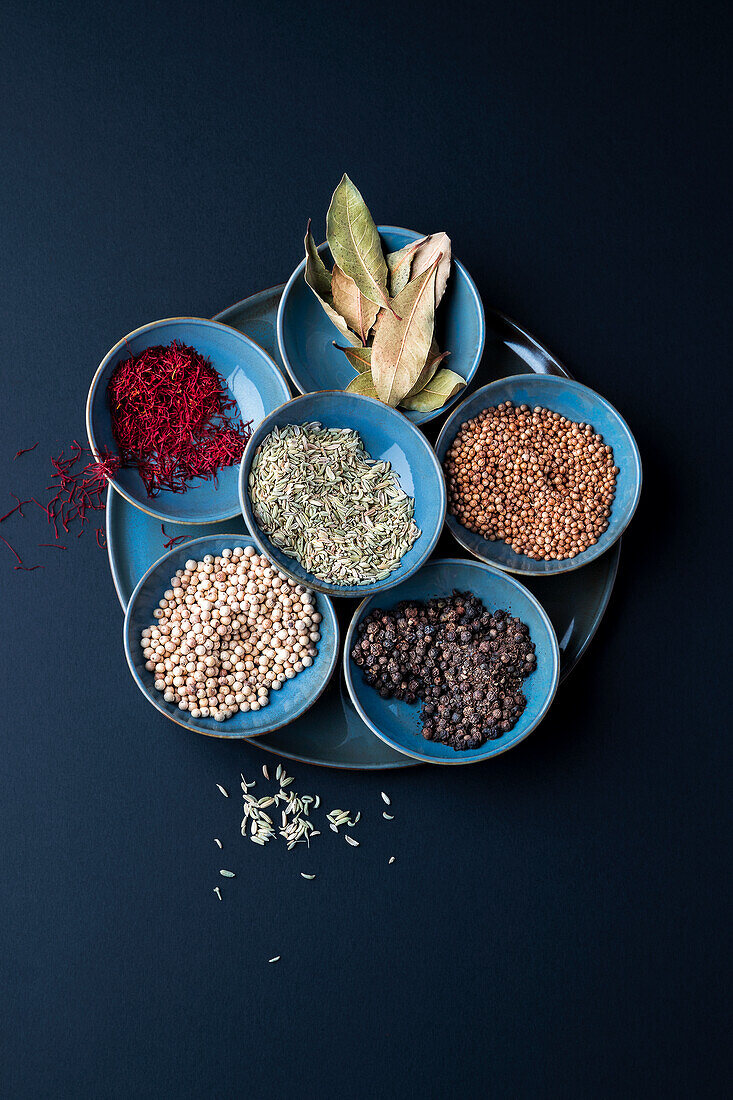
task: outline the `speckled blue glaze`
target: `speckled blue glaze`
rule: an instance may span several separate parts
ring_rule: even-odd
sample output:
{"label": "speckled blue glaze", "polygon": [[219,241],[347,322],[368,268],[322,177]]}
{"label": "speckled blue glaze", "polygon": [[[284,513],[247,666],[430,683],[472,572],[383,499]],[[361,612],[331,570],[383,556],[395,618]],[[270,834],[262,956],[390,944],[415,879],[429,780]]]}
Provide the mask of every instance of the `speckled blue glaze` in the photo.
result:
{"label": "speckled blue glaze", "polygon": [[154,688],[155,675],[146,670],[140,640],[141,630],[154,623],[153,612],[176,571],[190,558],[200,560],[207,554],[218,555],[224,549],[251,544],[250,540],[240,533],[209,535],[194,539],[171,550],[151,566],[138,583],[129,601],[123,627],[123,641],[127,661],[137,686],[156,709],[176,723],[201,734],[230,738],[250,738],[275,730],[292,722],[310,708],[325,690],[333,673],[339,654],[339,629],[333,606],[328,597],[318,594],[316,607],[323,617],[319,628],[321,635],[313,665],[285,683],[281,690],[271,692],[269,705],[257,712],[239,713],[221,723],[209,718],[193,719],[188,712],[179,710],[176,704],[165,703],[161,692]]}
{"label": "speckled blue glaze", "polygon": [[[360,598],[392,587],[411,575],[427,560],[441,532],[445,516],[446,496],[442,470],[433,450],[423,434],[399,413],[373,398],[341,392],[321,391],[296,398],[282,406],[263,420],[247,444],[240,469],[239,489],[242,513],[257,545],[288,575],[314,589],[334,596]],[[318,421],[325,427],[351,428],[358,432],[371,458],[390,461],[403,490],[415,499],[415,520],[422,533],[402,559],[400,566],[385,579],[375,584],[343,587],[325,583],[308,572],[293,558],[287,556],[272,544],[255,520],[247,488],[250,469],[257,448],[273,428]]]}
{"label": "speckled blue glaze", "polygon": [[511,572],[541,576],[568,572],[579,568],[595,560],[617,541],[630,522],[638,503],[642,481],[642,469],[638,448],[626,422],[607,400],[591,389],[573,380],[551,375],[526,374],[508,377],[489,384],[471,395],[448,416],[436,443],[436,452],[441,464],[461,425],[486,409],[510,399],[515,405],[524,404],[546,407],[574,421],[590,423],[613,449],[615,464],[619,467],[614,500],[608,527],[595,544],[574,558],[560,561],[536,561],[514,551],[506,543],[488,540],[464,527],[448,512],[445,523],[458,542],[480,560]]}
{"label": "speckled blue glaze", "polygon": [[[393,748],[421,761],[446,765],[463,765],[477,762],[499,754],[519,743],[539,724],[552,702],[559,680],[560,658],[556,635],[548,616],[536,598],[519,582],[505,573],[485,564],[458,559],[436,559],[383,597],[371,597],[359,605],[347,632],[344,645],[344,670],[347,687],[358,713],[375,734]],[[455,590],[471,592],[478,596],[489,610],[503,609],[520,618],[530,629],[531,638],[536,647],[537,669],[524,683],[527,706],[519,721],[509,733],[477,749],[461,751],[424,739],[421,734],[420,705],[382,699],[376,691],[365,683],[361,671],[352,661],[350,654],[358,624],[375,608],[390,609],[403,600],[426,600],[435,596],[448,596]]]}
{"label": "speckled blue glaze", "polygon": [[[304,259],[287,282],[280,302],[277,321],[278,344],[285,367],[301,393],[345,388],[355,375],[344,354],[333,346],[334,341],[343,346],[345,342],[342,335],[329,319],[304,280]],[[482,355],[485,339],[484,310],[475,284],[462,264],[454,259],[446,291],[436,313],[436,338],[441,349],[452,353],[444,365],[471,382]],[[415,231],[389,226],[378,226],[385,254],[399,249],[423,236]],[[459,393],[438,411],[422,413],[404,410],[403,415],[420,425],[441,415],[461,398]],[[331,267],[332,257],[325,242],[318,248],[327,265]]]}
{"label": "speckled blue glaze", "polygon": [[[237,402],[243,421],[253,420],[253,428],[267,414],[290,397],[288,386],[280,370],[267,353],[245,335],[226,325],[199,318],[172,318],[151,323],[136,330],[119,341],[103,359],[92,381],[87,402],[87,432],[92,449],[116,451],[107,396],[107,385],[112,372],[119,361],[155,345],[166,345],[175,340],[191,346],[209,358],[226,383],[230,394]],[[231,466],[220,471],[217,481],[194,479],[184,493],[163,492],[151,499],[136,469],[121,469],[113,481],[115,488],[133,504],[152,516],[181,523],[215,523],[238,515],[238,466]]]}

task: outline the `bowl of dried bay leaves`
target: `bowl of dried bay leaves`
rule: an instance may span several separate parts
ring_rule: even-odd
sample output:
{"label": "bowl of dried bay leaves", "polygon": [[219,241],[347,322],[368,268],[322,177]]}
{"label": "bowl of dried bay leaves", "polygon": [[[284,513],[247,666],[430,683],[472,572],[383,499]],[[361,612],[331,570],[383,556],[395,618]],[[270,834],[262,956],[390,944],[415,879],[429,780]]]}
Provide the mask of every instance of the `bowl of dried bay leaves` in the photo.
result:
{"label": "bowl of dried bay leaves", "polygon": [[280,352],[288,373],[302,394],[337,389],[374,398],[396,409],[417,424],[425,423],[450,408],[464,393],[480,362],[485,340],[484,310],[476,286],[465,268],[451,256],[451,240],[445,232],[425,236],[407,229],[375,224],[363,198],[348,176],[344,176],[333,195],[326,219],[326,242],[317,246],[309,223],[305,238],[305,257],[285,286],[278,311],[277,332]]}

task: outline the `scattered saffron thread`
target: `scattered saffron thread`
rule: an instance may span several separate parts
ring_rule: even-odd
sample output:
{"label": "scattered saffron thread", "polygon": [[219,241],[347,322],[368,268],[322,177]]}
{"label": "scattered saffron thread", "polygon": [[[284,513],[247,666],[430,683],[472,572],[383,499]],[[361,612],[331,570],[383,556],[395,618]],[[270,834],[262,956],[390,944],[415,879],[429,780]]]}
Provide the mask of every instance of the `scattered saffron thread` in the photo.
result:
{"label": "scattered saffron thread", "polygon": [[[91,512],[103,511],[105,507],[104,494],[109,480],[115,475],[120,465],[119,459],[113,454],[105,453],[96,454],[74,439],[67,456],[63,450],[59,456],[50,458],[53,471],[47,491],[54,494],[46,505],[33,496],[23,501],[15,493],[10,494],[18,502],[14,508],[0,518],[0,523],[16,512],[25,518],[22,508],[26,503],[34,503],[46,516],[48,524],[52,526],[56,543],[37,544],[44,547],[65,550],[69,549],[64,545],[58,545],[60,526],[68,535],[78,526],[77,538],[82,535],[89,521]],[[97,544],[101,549],[105,549],[104,529],[100,526],[95,532]],[[3,540],[19,562],[17,568],[22,567],[22,559],[4,537]],[[31,571],[45,566],[23,566],[23,571]],[[35,445],[17,453],[21,454],[34,449]]]}
{"label": "scattered saffron thread", "polygon": [[19,450],[14,456],[13,461],[19,457],[24,454],[32,451],[39,446],[39,442],[36,442],[33,446]]}
{"label": "scattered saffron thread", "polygon": [[33,571],[37,569],[42,569],[46,567],[40,565],[35,565],[30,567],[21,564],[14,566],[14,570]]}
{"label": "scattered saffron thread", "polygon": [[173,548],[173,547],[186,540],[187,536],[185,535],[173,536],[169,536],[165,531],[163,522],[161,525],[161,530],[167,541],[164,542],[164,548],[168,550]]}
{"label": "scattered saffron thread", "polygon": [[0,540],[2,540],[11,551],[16,558],[19,564],[22,564],[22,559],[17,552],[6,539],[2,536],[0,536]]}
{"label": "scattered saffron thread", "polygon": [[0,522],[4,521],[14,514],[16,512],[20,512],[20,505],[17,505],[0,518]]}

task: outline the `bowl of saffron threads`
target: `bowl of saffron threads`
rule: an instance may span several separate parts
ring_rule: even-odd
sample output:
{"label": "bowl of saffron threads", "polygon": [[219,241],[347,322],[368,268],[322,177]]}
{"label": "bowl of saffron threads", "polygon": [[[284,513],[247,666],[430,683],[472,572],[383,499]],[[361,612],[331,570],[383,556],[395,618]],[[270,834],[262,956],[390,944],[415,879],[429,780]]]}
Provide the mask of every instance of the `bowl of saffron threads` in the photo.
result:
{"label": "bowl of saffron threads", "polygon": [[114,455],[119,465],[109,481],[130,503],[158,519],[185,524],[216,523],[239,515],[238,469],[246,443],[261,421],[290,398],[287,382],[272,358],[247,336],[223,324],[199,317],[168,318],[140,327],[118,341],[101,362],[89,389],[86,416],[88,439],[94,455]]}

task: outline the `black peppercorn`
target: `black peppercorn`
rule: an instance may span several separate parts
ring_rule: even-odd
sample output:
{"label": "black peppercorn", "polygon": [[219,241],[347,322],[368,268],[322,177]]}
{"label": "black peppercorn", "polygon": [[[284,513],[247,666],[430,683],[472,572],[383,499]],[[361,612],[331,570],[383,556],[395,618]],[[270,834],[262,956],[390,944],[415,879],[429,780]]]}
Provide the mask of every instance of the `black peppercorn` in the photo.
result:
{"label": "black peppercorn", "polygon": [[476,747],[509,731],[523,712],[527,701],[520,689],[523,679],[534,671],[537,662],[527,626],[499,608],[492,615],[474,594],[454,592],[450,598],[433,598],[424,603],[404,601],[391,611],[376,610],[357,626],[357,639],[351,653],[356,666],[362,668],[365,682],[375,688],[382,698],[396,698],[410,704],[422,699],[423,736],[461,750]]}

